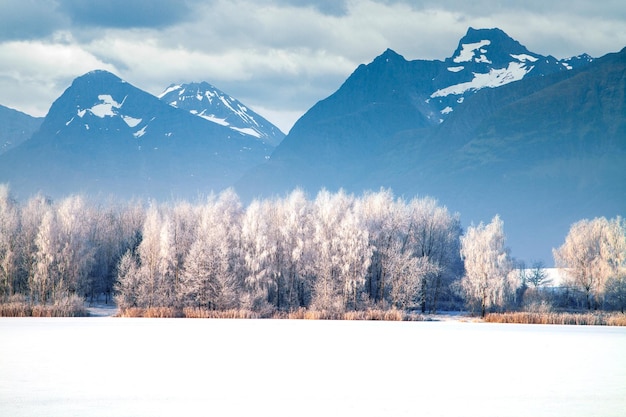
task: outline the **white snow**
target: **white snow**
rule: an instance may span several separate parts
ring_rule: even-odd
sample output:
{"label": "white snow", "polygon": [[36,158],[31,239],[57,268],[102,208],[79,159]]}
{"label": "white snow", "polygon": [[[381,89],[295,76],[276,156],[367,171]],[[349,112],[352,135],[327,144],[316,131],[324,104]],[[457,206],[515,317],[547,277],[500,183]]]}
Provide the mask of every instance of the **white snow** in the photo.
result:
{"label": "white snow", "polygon": [[259,138],[261,137],[260,133],[255,130],[251,128],[240,128],[232,126],[230,126],[230,128],[241,133]]}
{"label": "white snow", "polygon": [[73,116],[70,120],[65,123],[66,127],[67,126],[74,120],[74,118]]}
{"label": "white snow", "polygon": [[453,62],[458,63],[471,61],[473,58],[476,50],[486,45],[490,45],[491,42],[488,40],[482,40],[476,43],[464,44],[463,43],[462,48],[458,56],[453,59]]}
{"label": "white snow", "polygon": [[477,63],[484,63],[491,64],[492,62],[485,56],[487,55],[480,55],[480,57],[479,58],[475,58],[474,61]]}
{"label": "white snow", "polygon": [[79,110],[77,111],[77,115],[82,118],[85,115],[86,111],[87,110],[82,109],[84,110]]}
{"label": "white snow", "polygon": [[215,123],[219,124],[223,126],[230,126],[230,125],[225,119],[216,117],[215,115],[208,115],[204,114],[204,110],[201,114],[197,114],[198,116]]}
{"label": "white snow", "polygon": [[115,116],[116,114],[113,110],[113,108],[119,109],[121,106],[121,104],[116,102],[111,95],[104,94],[106,95],[99,95],[98,99],[102,102],[93,106],[89,109],[91,113],[98,117],[103,118],[107,116]]}
{"label": "white snow", "polygon": [[460,97],[456,100],[458,104],[459,102],[459,104],[463,103],[464,99],[464,97],[462,96]]}
{"label": "white snow", "polygon": [[527,54],[521,54],[517,55],[513,54],[510,54],[510,56],[519,61],[524,62],[528,61],[531,62],[535,62],[539,59],[537,58]]}
{"label": "white snow", "polygon": [[163,92],[157,96],[160,99],[171,92],[174,91],[181,89],[181,85],[173,85],[169,87]]}
{"label": "white snow", "polygon": [[491,88],[498,87],[516,81],[521,80],[528,72],[532,70],[533,66],[527,67],[524,63],[514,62],[510,62],[507,68],[499,69],[491,69],[489,73],[474,73],[474,77],[472,81],[467,82],[454,85],[435,91],[431,96],[432,98],[437,97],[443,97],[451,94],[458,95],[462,94],[470,90],[476,90],[487,87]]}
{"label": "white snow", "polygon": [[128,116],[122,116],[122,118],[130,128],[135,127],[143,120],[140,118],[135,118]]}
{"label": "white snow", "polygon": [[136,131],[133,135],[135,138],[139,138],[143,136],[146,132],[147,125],[145,126],[143,126],[140,130]]}
{"label": "white snow", "polygon": [[449,106],[445,107],[442,111],[441,109],[441,114],[448,114],[452,112],[454,110]]}
{"label": "white snow", "polygon": [[454,67],[447,67],[447,70],[454,73],[461,71],[464,69],[464,66],[456,66]]}
{"label": "white snow", "polygon": [[451,321],[429,322],[367,322],[345,321],[187,319],[129,319],[98,317],[92,318],[1,318],[0,326],[0,409],[5,416],[71,416],[94,417],[124,415],[144,417],[212,415],[269,417],[372,416],[458,416],[473,417],[622,416],[626,406],[626,329],[595,326],[504,325]]}
{"label": "white snow", "polygon": [[562,64],[567,70],[571,70],[573,67],[567,63],[563,62],[565,63],[562,63]]}

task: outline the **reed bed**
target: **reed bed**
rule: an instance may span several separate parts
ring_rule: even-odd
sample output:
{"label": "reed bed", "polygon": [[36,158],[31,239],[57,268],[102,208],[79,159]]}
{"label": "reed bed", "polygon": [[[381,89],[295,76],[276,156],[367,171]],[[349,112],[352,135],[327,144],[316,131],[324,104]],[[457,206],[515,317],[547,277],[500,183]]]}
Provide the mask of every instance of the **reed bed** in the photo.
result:
{"label": "reed bed", "polygon": [[16,300],[6,303],[0,304],[0,316],[5,317],[86,317],[90,315],[85,307],[83,301],[79,297],[73,296],[69,296],[56,301],[51,304],[33,304],[23,300]]}
{"label": "reed bed", "polygon": [[234,319],[254,319],[262,317],[258,313],[248,310],[239,309],[219,310],[211,310],[199,308],[185,308],[183,311],[183,316],[186,318],[211,318]]}
{"label": "reed bed", "polygon": [[492,313],[485,315],[484,322],[497,323],[530,324],[545,324],[568,325],[597,325],[620,326],[626,326],[626,314],[622,313],[598,313],[594,312],[580,313],[554,312],[543,313],[533,312],[509,312],[505,313]]}
{"label": "reed bed", "polygon": [[201,308],[193,308],[189,307],[180,309],[165,307],[154,307],[150,308],[127,308],[119,311],[118,317],[170,318],[198,318],[221,319],[256,319],[263,318],[301,320],[369,320],[392,321],[421,321],[425,319],[420,315],[399,310],[372,310],[341,312],[300,309],[292,312],[277,312],[267,315],[262,315],[256,312],[242,309],[220,310],[212,310]]}
{"label": "reed bed", "polygon": [[376,309],[368,310],[341,312],[323,311],[300,309],[293,312],[280,315],[274,318],[300,319],[305,320],[359,320],[382,321],[424,321],[423,317],[419,315],[398,310],[380,310]]}

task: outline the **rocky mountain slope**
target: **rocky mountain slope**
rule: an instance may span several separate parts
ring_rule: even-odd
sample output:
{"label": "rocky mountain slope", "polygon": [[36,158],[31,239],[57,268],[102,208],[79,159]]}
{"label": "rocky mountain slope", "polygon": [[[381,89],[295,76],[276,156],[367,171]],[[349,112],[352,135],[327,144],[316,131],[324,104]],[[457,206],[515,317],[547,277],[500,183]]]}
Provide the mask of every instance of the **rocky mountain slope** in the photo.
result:
{"label": "rocky mountain slope", "polygon": [[248,169],[263,162],[273,152],[273,146],[257,137],[196,116],[184,110],[176,108],[105,71],[94,71],[77,78],[53,104],[41,127],[30,140],[0,156],[0,182],[9,182],[13,191],[20,196],[27,196],[38,191],[54,197],[79,192],[100,196],[115,195],[119,197],[176,198],[195,196],[219,190],[231,184]]}
{"label": "rocky mountain slope", "polygon": [[355,192],[387,186],[402,196],[431,195],[461,214],[464,225],[490,220],[496,213],[503,217],[514,255],[527,260],[540,259],[551,263],[551,249],[562,242],[571,223],[584,217],[615,216],[626,211],[626,50],[597,59],[585,55],[565,60],[534,54],[498,29],[484,30],[470,29],[452,55],[444,61],[408,61],[390,49],[367,65],[360,65],[335,93],[318,103],[301,118],[265,164],[254,169],[237,183],[237,190],[248,198],[282,193],[297,186],[314,193],[321,187],[333,189],[342,188]]}

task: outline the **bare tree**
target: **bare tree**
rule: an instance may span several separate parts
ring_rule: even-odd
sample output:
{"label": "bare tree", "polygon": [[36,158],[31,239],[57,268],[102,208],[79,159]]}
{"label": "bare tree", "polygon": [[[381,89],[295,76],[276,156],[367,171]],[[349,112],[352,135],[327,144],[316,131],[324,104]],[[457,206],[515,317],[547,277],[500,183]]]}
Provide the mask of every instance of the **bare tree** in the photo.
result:
{"label": "bare tree", "polygon": [[530,273],[526,277],[526,281],[531,284],[536,288],[548,285],[552,282],[548,275],[543,262],[541,261],[534,261]]}

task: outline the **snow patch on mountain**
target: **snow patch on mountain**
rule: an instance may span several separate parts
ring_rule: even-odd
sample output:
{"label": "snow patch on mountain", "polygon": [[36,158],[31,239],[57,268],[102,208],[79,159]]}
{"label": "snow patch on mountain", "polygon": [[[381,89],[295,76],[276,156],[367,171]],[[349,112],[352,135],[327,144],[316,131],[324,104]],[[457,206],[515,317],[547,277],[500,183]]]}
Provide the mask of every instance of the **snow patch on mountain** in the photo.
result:
{"label": "snow patch on mountain", "polygon": [[[174,84],[170,86],[160,94],[156,97],[160,99],[161,99],[168,94],[174,91],[180,90],[182,86],[180,85],[174,85]],[[180,93],[180,94],[184,93],[184,90]]]}
{"label": "snow patch on mountain", "polygon": [[122,119],[124,120],[128,126],[132,128],[137,126],[143,120],[140,118],[135,118],[128,116],[124,116],[123,114]]}
{"label": "snow patch on mountain", "polygon": [[498,87],[516,81],[523,79],[525,75],[533,69],[533,66],[527,67],[525,63],[515,62],[510,62],[507,68],[497,69],[492,69],[487,73],[473,73],[474,77],[471,81],[449,86],[438,90],[431,94],[430,98],[443,97],[450,95],[460,95],[472,90],[478,90],[482,88],[491,88]]}
{"label": "snow patch on mountain", "polygon": [[206,120],[229,128],[237,132],[276,146],[284,136],[281,131],[236,99],[221,91],[207,82],[181,84],[173,84],[157,97],[170,105],[187,111]]}
{"label": "snow patch on mountain", "polygon": [[242,133],[247,135],[254,136],[258,138],[262,137],[261,136],[259,132],[251,128],[240,128],[231,126],[230,128],[234,130]]}
{"label": "snow patch on mountain", "polygon": [[521,62],[525,62],[527,61],[531,62],[535,62],[539,59],[538,58],[527,54],[521,54],[517,55],[513,54],[510,54],[511,57]]}
{"label": "snow patch on mountain", "polygon": [[[120,117],[126,124],[130,128],[136,128],[144,119],[127,115],[120,112],[127,97],[126,95],[121,103],[116,101],[110,94],[102,94],[98,96],[99,102],[93,104],[90,108],[80,109],[77,110],[77,116],[83,118],[88,114],[101,118],[110,117]],[[146,126],[142,126],[144,127],[133,134],[136,137],[140,137],[144,135]],[[74,119],[73,116],[66,124],[67,127]],[[89,130],[89,125],[85,123],[85,129]]]}
{"label": "snow patch on mountain", "polygon": [[461,45],[461,50],[458,56],[453,58],[453,62],[458,63],[471,61],[475,55],[475,51],[487,45],[491,44],[491,40],[482,40],[475,43],[465,44]]}
{"label": "snow patch on mountain", "polygon": [[145,126],[144,126],[133,134],[133,135],[135,138],[139,138],[143,136],[146,132],[147,125]]}
{"label": "snow patch on mountain", "polygon": [[118,114],[112,110],[121,108],[126,97],[124,99],[121,103],[116,102],[111,95],[105,94],[103,95],[99,95],[98,98],[101,102],[101,103],[96,104],[89,109],[88,110],[94,115],[101,118],[108,117],[106,116],[112,117]]}

